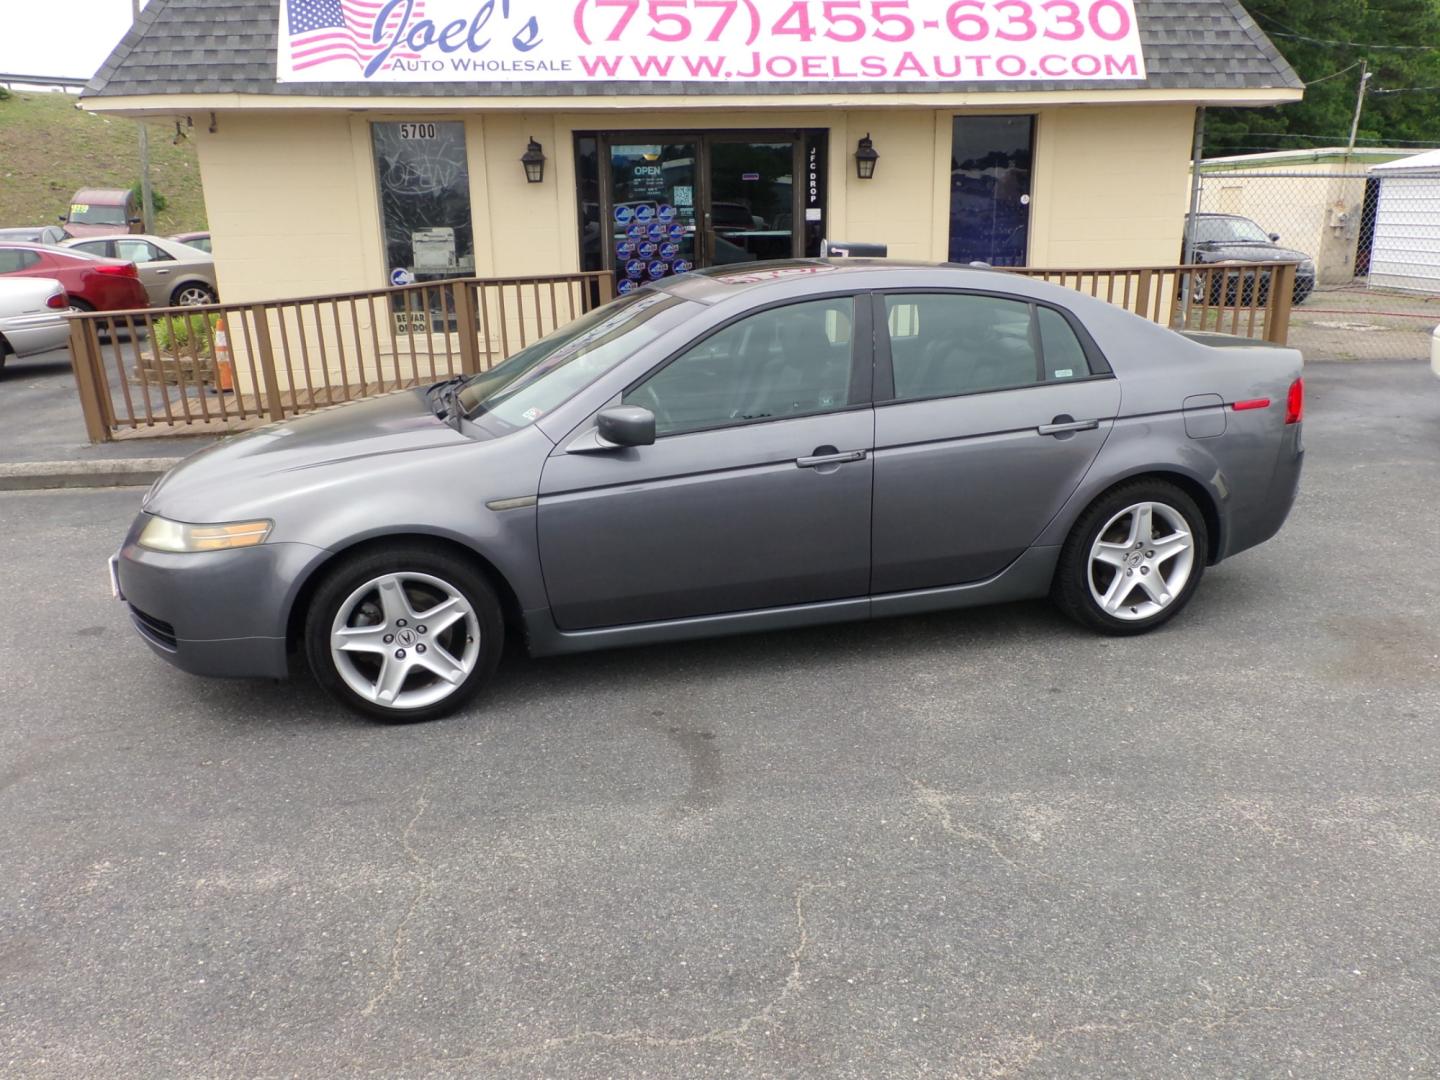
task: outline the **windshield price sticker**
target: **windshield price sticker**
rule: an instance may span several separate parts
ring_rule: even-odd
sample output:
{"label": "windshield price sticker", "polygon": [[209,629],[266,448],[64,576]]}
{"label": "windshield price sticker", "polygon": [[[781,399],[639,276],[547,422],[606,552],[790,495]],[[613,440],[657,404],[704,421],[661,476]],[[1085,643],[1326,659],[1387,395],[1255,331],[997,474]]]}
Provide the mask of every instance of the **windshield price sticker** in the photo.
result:
{"label": "windshield price sticker", "polygon": [[[357,26],[317,28],[304,0],[281,0],[278,82],[443,82],[632,81],[636,80],[802,82],[1145,80],[1133,0],[616,0],[569,0],[497,4],[473,0],[397,0],[361,17]],[[435,123],[401,123],[401,139],[434,139]],[[356,37],[356,48],[324,47],[339,31]],[[673,205],[686,205],[677,190]]]}

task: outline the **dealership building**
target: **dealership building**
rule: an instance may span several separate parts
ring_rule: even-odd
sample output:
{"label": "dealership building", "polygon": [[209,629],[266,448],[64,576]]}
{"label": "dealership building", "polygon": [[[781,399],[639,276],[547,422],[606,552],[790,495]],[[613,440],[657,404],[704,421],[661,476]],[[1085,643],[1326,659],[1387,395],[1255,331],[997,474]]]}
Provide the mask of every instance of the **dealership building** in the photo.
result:
{"label": "dealership building", "polygon": [[1175,264],[1180,252],[1197,107],[1273,105],[1300,99],[1303,83],[1235,0],[898,0],[828,3],[781,0],[355,0],[152,0],[84,93],[89,111],[170,119],[197,147],[223,297],[231,302],[343,292],[450,276],[506,277],[606,269],[622,290],[695,267],[819,253],[823,240],[883,243],[892,257],[1046,267],[1103,268]]}

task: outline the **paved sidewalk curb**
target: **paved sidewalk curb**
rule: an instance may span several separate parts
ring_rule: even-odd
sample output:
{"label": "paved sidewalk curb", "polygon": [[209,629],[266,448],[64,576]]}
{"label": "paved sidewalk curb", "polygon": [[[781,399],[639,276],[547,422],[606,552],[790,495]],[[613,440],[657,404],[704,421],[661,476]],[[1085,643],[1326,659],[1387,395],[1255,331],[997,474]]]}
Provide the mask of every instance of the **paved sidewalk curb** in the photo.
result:
{"label": "paved sidewalk curb", "polygon": [[0,491],[72,488],[148,486],[183,459],[174,457],[75,461],[0,463]]}

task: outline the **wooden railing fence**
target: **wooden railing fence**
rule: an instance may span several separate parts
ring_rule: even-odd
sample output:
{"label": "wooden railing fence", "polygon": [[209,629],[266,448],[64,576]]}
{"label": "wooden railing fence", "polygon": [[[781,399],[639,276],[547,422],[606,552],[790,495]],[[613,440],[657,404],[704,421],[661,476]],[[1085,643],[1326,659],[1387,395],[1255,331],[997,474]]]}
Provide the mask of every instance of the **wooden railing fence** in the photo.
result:
{"label": "wooden railing fence", "polygon": [[[614,278],[607,272],[589,272],[536,277],[456,280],[300,299],[170,309],[72,314],[70,351],[88,436],[93,443],[144,435],[221,433],[252,427],[360,398],[480,371],[614,297]],[[1099,269],[1015,269],[1008,272],[1049,281],[1112,302],[1150,320],[1174,328],[1228,333],[1285,343],[1296,267],[1292,264],[1270,263]]]}

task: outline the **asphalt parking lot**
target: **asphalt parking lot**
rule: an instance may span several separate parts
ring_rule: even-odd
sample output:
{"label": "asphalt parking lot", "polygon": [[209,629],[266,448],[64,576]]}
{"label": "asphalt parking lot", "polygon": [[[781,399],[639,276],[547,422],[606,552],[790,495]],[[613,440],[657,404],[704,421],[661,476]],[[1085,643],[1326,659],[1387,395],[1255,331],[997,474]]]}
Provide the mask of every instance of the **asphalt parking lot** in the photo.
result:
{"label": "asphalt parking lot", "polygon": [[0,494],[0,579],[9,602],[0,641],[0,1075],[23,1077],[1392,1077],[1440,1075],[1440,384],[1422,363],[1312,364],[1303,494],[1279,538],[1210,572],[1190,610],[1157,635],[1124,641],[1089,636],[1038,604],[537,662],[512,657],[481,707],[437,725],[382,728],[337,712],[310,685],[195,681],[149,657],[108,594],[103,565],[139,501],[135,491]]}

